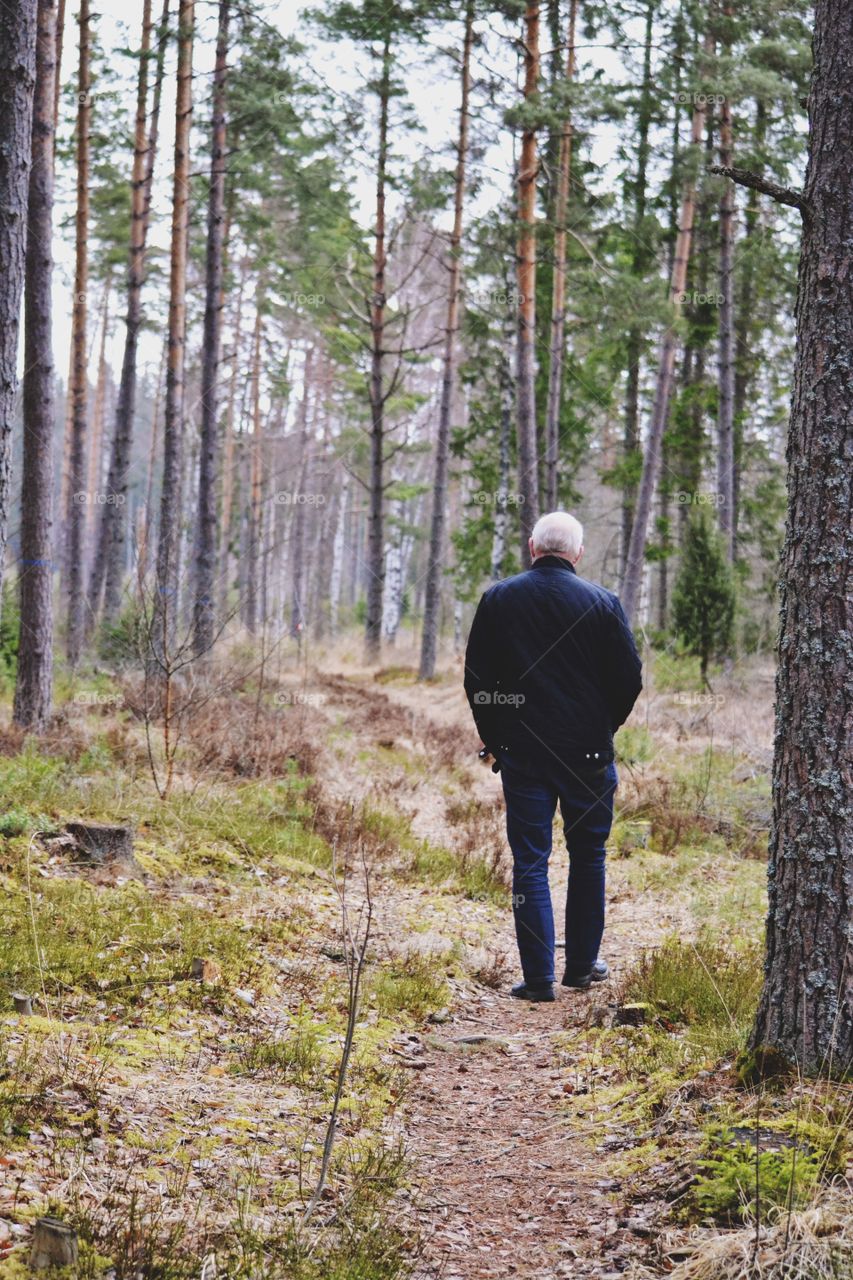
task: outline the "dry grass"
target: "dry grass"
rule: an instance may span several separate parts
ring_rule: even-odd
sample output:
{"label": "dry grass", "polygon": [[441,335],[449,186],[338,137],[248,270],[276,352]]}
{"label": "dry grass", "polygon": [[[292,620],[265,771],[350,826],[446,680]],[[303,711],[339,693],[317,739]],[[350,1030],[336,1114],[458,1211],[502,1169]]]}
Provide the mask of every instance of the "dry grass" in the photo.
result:
{"label": "dry grass", "polygon": [[[692,1256],[669,1273],[672,1280],[849,1280],[853,1275],[853,1216],[848,1188],[838,1188],[823,1201],[806,1210],[789,1214],[781,1212],[774,1224],[756,1229],[754,1225],[735,1232],[714,1237],[702,1244]],[[636,1280],[651,1272],[637,1271]]]}

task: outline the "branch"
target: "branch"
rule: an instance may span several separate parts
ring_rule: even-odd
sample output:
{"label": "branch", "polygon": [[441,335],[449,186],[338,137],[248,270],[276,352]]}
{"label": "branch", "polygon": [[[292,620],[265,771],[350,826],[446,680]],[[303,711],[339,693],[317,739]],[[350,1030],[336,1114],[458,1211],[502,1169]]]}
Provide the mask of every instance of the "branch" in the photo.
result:
{"label": "branch", "polygon": [[798,208],[802,212],[807,211],[808,203],[803,192],[782,186],[750,171],[731,166],[712,165],[708,167],[708,172],[728,178],[742,186],[762,192],[777,202]]}

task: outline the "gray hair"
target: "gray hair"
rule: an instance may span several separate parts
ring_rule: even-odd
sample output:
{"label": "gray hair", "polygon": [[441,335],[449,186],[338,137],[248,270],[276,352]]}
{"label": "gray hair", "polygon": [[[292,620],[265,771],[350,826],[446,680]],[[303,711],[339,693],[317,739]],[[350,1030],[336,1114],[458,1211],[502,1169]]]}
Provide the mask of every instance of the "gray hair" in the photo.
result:
{"label": "gray hair", "polygon": [[571,514],[561,511],[555,511],[541,516],[534,525],[531,536],[535,555],[551,553],[563,555],[575,559],[580,553],[583,543],[583,528],[580,522]]}

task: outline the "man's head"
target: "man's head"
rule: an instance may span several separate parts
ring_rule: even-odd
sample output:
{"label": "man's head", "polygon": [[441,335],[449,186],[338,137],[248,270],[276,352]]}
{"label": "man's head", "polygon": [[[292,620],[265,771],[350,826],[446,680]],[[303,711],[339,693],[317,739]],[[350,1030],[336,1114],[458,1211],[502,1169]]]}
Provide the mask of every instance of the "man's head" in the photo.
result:
{"label": "man's head", "polygon": [[542,515],[534,526],[529,541],[530,553],[533,560],[544,555],[554,555],[562,557],[574,565],[578,564],[583,552],[583,528],[579,521],[569,513],[558,511]]}

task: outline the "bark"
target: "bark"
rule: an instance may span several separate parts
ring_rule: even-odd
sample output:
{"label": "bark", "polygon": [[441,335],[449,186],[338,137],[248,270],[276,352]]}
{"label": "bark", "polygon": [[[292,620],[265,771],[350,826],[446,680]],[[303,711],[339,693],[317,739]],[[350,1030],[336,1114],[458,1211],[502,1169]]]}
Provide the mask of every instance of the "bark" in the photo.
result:
{"label": "bark", "polygon": [[344,565],[344,554],[346,543],[346,524],[348,513],[349,473],[344,471],[338,502],[338,513],[333,544],[332,567],[330,586],[330,628],[332,640],[336,638],[339,626],[339,616]]}
{"label": "bark", "polygon": [[128,264],[125,341],[108,470],[107,493],[111,500],[101,512],[95,558],[89,586],[90,617],[95,620],[103,590],[104,618],[109,623],[115,622],[120,609],[122,584],[126,557],[128,480],[135,414],[138,339],[142,321],[141,297],[144,280],[145,256],[151,204],[151,191],[159,125],[159,115],[168,31],[169,0],[164,0],[160,25],[151,117],[147,119],[148,77],[152,31],[151,0],[144,0],[137,92],[133,163],[131,181],[131,235]]}
{"label": "bark", "polygon": [[511,439],[514,399],[514,388],[511,364],[506,352],[502,352],[499,363],[500,407],[500,422],[498,468],[498,484],[491,555],[491,577],[494,582],[502,577],[508,542],[509,520],[509,490],[511,458]]}
{"label": "bark", "polygon": [[182,497],[181,488],[184,422],[187,236],[188,232],[190,165],[189,143],[192,106],[192,69],[194,18],[194,0],[180,0],[178,12],[178,54],[169,294],[168,347],[164,417],[163,479],[161,495],[157,563],[156,609],[154,634],[156,645],[162,645],[161,660],[165,658],[178,613],[178,567]]}
{"label": "bark", "polygon": [[382,56],[382,71],[379,86],[379,118],[376,191],[376,214],[373,271],[373,294],[371,306],[371,366],[369,390],[371,421],[368,531],[366,624],[365,645],[367,662],[376,662],[380,656],[384,565],[384,475],[385,393],[383,364],[386,314],[385,276],[386,266],[386,176],[388,153],[389,108],[391,92],[390,36],[385,37]]}
{"label": "bark", "polygon": [[52,347],[52,234],[54,146],[54,103],[56,78],[56,0],[39,0],[35,90],[32,131],[32,158],[27,209],[27,237],[24,336],[22,497],[21,506],[20,633],[13,716],[17,724],[39,731],[47,726],[51,713],[53,645],[52,589],[53,457],[55,380]]}
{"label": "bark", "polygon": [[[681,313],[690,252],[696,201],[696,181],[691,166],[683,187],[679,219],[679,228],[674,251],[670,287],[672,321],[665,330],[660,345],[655,392],[634,518],[621,586],[622,603],[629,620],[633,621],[639,600],[650,517],[660,464],[662,441],[667,422],[677,347],[676,322]],[[697,95],[693,109],[691,128],[691,153],[695,156],[701,146],[706,112],[705,95]],[[710,52],[710,42],[706,37],[705,52]]]}
{"label": "bark", "polygon": [[797,339],[788,445],[788,510],[781,579],[781,624],[776,691],[776,717],[765,983],[752,1039],[755,1048],[772,1047],[807,1073],[841,1074],[853,1068],[853,635],[853,426],[849,409],[853,395],[853,279],[849,271],[851,186],[853,166],[853,10],[846,0],[816,0],[813,43],[814,65],[809,101],[810,131],[796,314]]}
{"label": "bark", "polygon": [[256,308],[253,342],[252,373],[252,433],[250,446],[249,475],[248,545],[246,549],[246,571],[244,616],[245,624],[250,633],[254,633],[258,624],[259,570],[261,533],[262,467],[262,420],[260,394],[260,371],[262,324],[260,296]]}
{"label": "bark", "polygon": [[306,621],[305,592],[305,567],[306,483],[310,470],[310,447],[308,435],[308,411],[313,355],[313,347],[306,352],[303,374],[303,392],[299,408],[299,440],[298,479],[295,495],[295,508],[292,515],[292,552],[291,559],[292,601],[290,625],[290,634],[294,637],[301,637]]}
{"label": "bark", "polygon": [[97,377],[92,418],[92,428],[89,449],[86,489],[91,498],[86,508],[86,527],[85,531],[87,552],[90,545],[101,498],[101,489],[103,477],[103,429],[108,371],[106,355],[106,340],[109,323],[109,305],[111,289],[111,271],[108,272],[103,291],[99,324],[99,347],[97,365]]}
{"label": "bark", "polygon": [[[517,415],[521,541],[522,563],[527,567],[530,562],[528,539],[539,513],[539,483],[536,438],[535,378],[536,194],[538,164],[536,130],[528,121],[523,131],[518,176],[518,206],[520,227],[517,252],[517,284],[519,296],[517,364]],[[538,97],[540,60],[539,45],[540,7],[536,0],[528,0],[525,15],[525,73],[524,100],[528,109],[532,109]]]}
{"label": "bark", "polygon": [[11,440],[17,388],[17,362],[21,299],[25,273],[27,198],[31,156],[31,141],[36,64],[37,0],[12,0],[0,9],[0,280],[2,284],[0,291],[0,591],[3,582],[11,475]]}
{"label": "bark", "polygon": [[238,384],[238,373],[241,368],[242,322],[247,263],[244,258],[240,270],[233,326],[233,350],[230,367],[230,375],[224,427],[222,475],[222,509],[220,533],[220,563],[222,567],[220,590],[220,607],[223,617],[228,613],[231,580],[232,550],[232,521],[234,486],[235,453],[234,423]]}
{"label": "bark", "polygon": [[218,415],[222,330],[226,162],[226,93],[230,0],[220,0],[213,91],[213,107],[206,263],[206,288],[201,377],[201,431],[198,491],[198,539],[196,561],[196,589],[193,644],[196,656],[208,652],[213,646],[216,625],[215,604],[215,576],[218,539],[219,424]]}
{"label": "bark", "polygon": [[[719,287],[722,300],[719,311],[717,499],[718,526],[729,562],[734,560],[734,398],[735,358],[734,321],[734,188],[730,182],[724,181],[719,208],[720,255],[719,260]],[[720,136],[719,147],[720,165],[731,166],[733,147],[731,103],[728,94],[724,94],[719,118]],[[731,2],[723,5],[724,39],[724,52],[729,53],[731,42],[728,30],[733,12]]]}
{"label": "bark", "polygon": [[[645,275],[652,256],[645,232],[647,196],[647,175],[650,152],[649,136],[653,110],[653,87],[651,65],[654,19],[658,0],[650,0],[647,7],[644,40],[643,75],[637,120],[637,169],[634,184],[635,197],[632,224],[632,271],[638,279]],[[630,469],[639,452],[639,403],[640,365],[645,343],[642,329],[635,325],[629,331],[626,349],[627,367],[623,443],[623,463]],[[622,493],[621,558],[623,573],[627,557],[636,500],[636,482],[626,475]],[[675,132],[678,133],[679,114],[676,106]]]}
{"label": "bark", "polygon": [[69,479],[67,521],[66,574],[68,603],[67,610],[67,657],[72,668],[78,663],[83,643],[85,618],[84,578],[84,536],[86,520],[86,504],[94,499],[86,490],[86,443],[88,419],[87,322],[89,193],[91,100],[90,41],[90,0],[80,0],[79,17],[78,110],[77,114],[76,159],[75,275],[72,317],[72,348],[73,356],[69,458]]}
{"label": "bark", "polygon": [[456,374],[456,337],[458,332],[461,279],[461,247],[469,129],[470,67],[474,33],[474,2],[470,0],[466,4],[461,79],[461,97],[454,197],[454,217],[450,240],[450,274],[439,415],[434,474],[433,499],[425,590],[425,603],[419,675],[420,680],[434,677],[440,619],[441,589],[445,555],[445,533],[451,414]]}
{"label": "bark", "polygon": [[[566,290],[566,251],[567,239],[566,222],[569,199],[573,135],[571,117],[568,113],[561,129],[558,164],[558,181],[555,211],[554,273],[553,277],[549,348],[549,369],[545,421],[546,449],[546,504],[549,510],[556,510],[558,503],[559,428],[562,400],[565,328]],[[565,79],[570,85],[574,79],[576,58],[575,40],[578,0],[570,0]]]}

